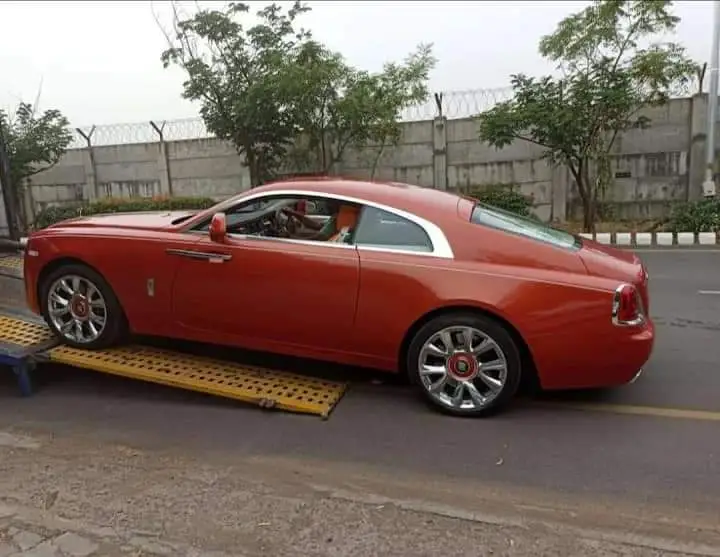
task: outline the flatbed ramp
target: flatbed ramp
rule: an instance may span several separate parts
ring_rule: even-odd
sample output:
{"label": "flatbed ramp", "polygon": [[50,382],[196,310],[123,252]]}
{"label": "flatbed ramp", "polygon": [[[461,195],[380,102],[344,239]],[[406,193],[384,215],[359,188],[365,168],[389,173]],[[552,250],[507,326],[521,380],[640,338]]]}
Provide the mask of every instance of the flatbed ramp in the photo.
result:
{"label": "flatbed ramp", "polygon": [[36,361],[36,356],[57,345],[57,341],[46,326],[42,324],[0,314],[0,365],[8,366],[17,377],[21,395],[28,396],[32,393],[32,386],[30,373]]}
{"label": "flatbed ramp", "polygon": [[21,255],[13,254],[0,254],[0,274],[16,277],[21,277],[23,273],[23,259]]}
{"label": "flatbed ramp", "polygon": [[[100,372],[223,397],[257,405],[261,407],[318,415],[327,418],[346,390],[347,384],[285,372],[140,345],[133,345],[98,351],[81,350],[58,344],[46,326],[14,317],[0,316],[0,351],[9,352],[7,347],[19,347],[23,349],[21,353],[28,368],[37,362],[47,361]],[[5,363],[16,367],[23,365],[13,360]]]}

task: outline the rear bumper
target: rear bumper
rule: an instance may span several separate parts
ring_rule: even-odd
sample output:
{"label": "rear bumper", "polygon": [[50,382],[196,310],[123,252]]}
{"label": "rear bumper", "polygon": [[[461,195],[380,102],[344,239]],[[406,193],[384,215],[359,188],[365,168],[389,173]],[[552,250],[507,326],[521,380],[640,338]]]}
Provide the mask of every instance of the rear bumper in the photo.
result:
{"label": "rear bumper", "polygon": [[624,334],[618,335],[606,343],[596,346],[592,352],[575,357],[571,367],[561,362],[550,373],[540,374],[541,387],[547,390],[564,390],[608,388],[626,385],[638,380],[651,356],[655,340],[655,326],[649,319],[644,325],[633,330],[623,329]]}
{"label": "rear bumper", "polygon": [[605,381],[599,381],[598,387],[613,387],[632,383],[638,380],[651,356],[654,348],[655,340],[655,326],[649,318],[645,325],[622,341],[617,343],[616,350],[617,355],[613,356],[613,368],[607,375]]}

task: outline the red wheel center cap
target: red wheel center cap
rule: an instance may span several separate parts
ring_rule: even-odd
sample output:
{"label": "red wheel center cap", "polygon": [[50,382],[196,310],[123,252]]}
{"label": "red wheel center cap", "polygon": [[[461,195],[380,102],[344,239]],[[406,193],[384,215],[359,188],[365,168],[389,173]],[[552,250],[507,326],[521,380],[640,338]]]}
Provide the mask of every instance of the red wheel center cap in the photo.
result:
{"label": "red wheel center cap", "polygon": [[479,366],[475,358],[468,354],[462,353],[458,353],[451,356],[448,360],[448,369],[450,373],[454,378],[464,380],[472,378],[477,372]]}
{"label": "red wheel center cap", "polygon": [[71,309],[73,314],[78,318],[82,319],[88,317],[89,309],[87,301],[82,297],[76,295],[71,302]]}

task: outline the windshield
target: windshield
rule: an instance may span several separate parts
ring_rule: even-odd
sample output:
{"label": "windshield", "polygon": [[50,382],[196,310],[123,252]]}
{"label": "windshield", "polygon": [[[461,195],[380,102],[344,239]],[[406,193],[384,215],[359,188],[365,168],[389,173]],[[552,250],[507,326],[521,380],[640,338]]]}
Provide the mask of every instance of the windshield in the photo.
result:
{"label": "windshield", "polygon": [[567,249],[578,249],[580,245],[576,237],[567,232],[552,228],[539,221],[486,205],[477,202],[471,216],[471,222],[512,233]]}

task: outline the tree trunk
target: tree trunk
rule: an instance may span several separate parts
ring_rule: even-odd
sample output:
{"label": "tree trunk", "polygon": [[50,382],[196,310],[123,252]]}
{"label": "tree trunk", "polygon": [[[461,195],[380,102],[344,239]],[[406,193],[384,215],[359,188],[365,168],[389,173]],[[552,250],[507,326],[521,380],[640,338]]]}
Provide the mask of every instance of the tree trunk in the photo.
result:
{"label": "tree trunk", "polygon": [[370,180],[374,180],[379,162],[385,150],[387,142],[387,140],[384,136],[380,148],[377,153],[372,164],[370,176]]}
{"label": "tree trunk", "polygon": [[3,132],[0,128],[0,189],[2,193],[4,203],[9,236],[13,240],[19,240],[20,236],[19,226],[17,215],[18,204],[17,185],[14,183],[10,167],[10,160],[7,151]]}
{"label": "tree trunk", "polygon": [[595,209],[596,209],[594,201],[591,195],[586,195],[582,198],[583,210],[583,231],[586,233],[595,233]]}
{"label": "tree trunk", "polygon": [[261,173],[258,167],[258,159],[252,148],[246,148],[245,151],[246,165],[248,169],[250,175],[250,179],[251,189],[261,185]]}
{"label": "tree trunk", "polygon": [[583,212],[583,232],[588,233],[595,233],[596,205],[591,186],[589,182],[588,160],[580,160],[577,165],[569,164],[569,168],[576,182],[577,188],[581,199]]}

